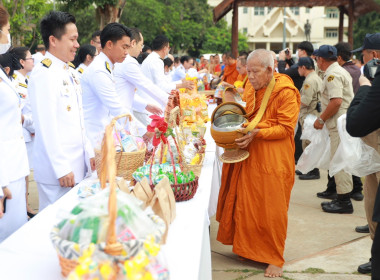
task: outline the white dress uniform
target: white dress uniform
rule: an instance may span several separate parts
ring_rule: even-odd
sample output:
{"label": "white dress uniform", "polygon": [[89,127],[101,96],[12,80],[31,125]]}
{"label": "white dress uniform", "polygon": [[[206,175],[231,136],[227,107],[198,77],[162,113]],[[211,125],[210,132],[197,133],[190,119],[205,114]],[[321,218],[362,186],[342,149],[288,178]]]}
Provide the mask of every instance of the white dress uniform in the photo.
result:
{"label": "white dress uniform", "polygon": [[168,93],[172,92],[170,91],[176,89],[176,83],[174,82],[168,83],[166,77],[165,79],[164,66],[163,60],[160,57],[157,52],[153,51],[143,62],[141,66],[142,71],[144,75],[150,79],[154,84],[161,88],[164,92]]}
{"label": "white dress uniform", "polygon": [[83,103],[85,124],[89,138],[95,148],[100,146],[105,128],[110,122],[112,118],[124,114],[129,113],[129,110],[121,104],[120,98],[116,91],[113,70],[114,66],[108,57],[102,52],[94,59],[94,60],[86,70],[82,77],[81,82],[83,93]]}
{"label": "white dress uniform", "polygon": [[23,131],[21,123],[21,100],[13,84],[0,68],[0,147],[0,188],[7,186],[10,190],[12,194],[12,199],[7,200],[6,207],[6,212],[0,222],[0,243],[25,223],[27,222],[26,203],[26,183],[25,178],[29,173],[29,168],[26,148],[23,136]]}
{"label": "white dress uniform", "polygon": [[79,79],[81,79],[84,72],[87,68],[87,66],[85,64],[81,63],[76,69],[76,70],[78,74]]}
{"label": "white dress uniform", "polygon": [[90,160],[95,155],[92,147],[86,136],[82,106],[82,94],[79,80],[74,69],[48,52],[46,52],[45,59],[35,66],[29,81],[29,92],[35,128],[34,159],[34,176],[37,183],[39,194],[39,209],[41,210],[58,199],[71,189],[59,185],[59,179],[73,171],[76,183],[82,182],[87,172],[91,173]]}
{"label": "white dress uniform", "polygon": [[33,152],[34,133],[35,133],[33,122],[31,106],[28,93],[28,77],[25,76],[18,71],[15,71],[13,77],[14,78],[13,82],[19,95],[21,99],[21,105],[22,113],[24,117],[23,130],[23,134],[26,145],[28,157],[29,165],[30,169],[34,168],[32,162]]}
{"label": "white dress uniform", "polygon": [[186,76],[186,72],[187,72],[183,65],[181,63],[175,70],[172,77],[172,80],[175,81],[181,80],[185,78]]}
{"label": "white dress uniform", "polygon": [[36,52],[36,53],[32,55],[32,56],[34,60],[34,65],[36,65],[40,63],[45,57],[44,56],[41,52]]}
{"label": "white dress uniform", "polygon": [[[128,55],[122,63],[116,63],[115,66],[114,74],[116,85],[116,90],[120,97],[122,104],[131,111],[133,110],[146,115],[151,114],[145,109],[148,104],[148,98],[154,100],[161,108],[165,108],[169,95],[156,85],[142,73],[141,68],[136,59]],[[142,122],[142,120],[139,115],[134,113],[135,117]],[[146,127],[147,123],[143,121],[144,127]]]}

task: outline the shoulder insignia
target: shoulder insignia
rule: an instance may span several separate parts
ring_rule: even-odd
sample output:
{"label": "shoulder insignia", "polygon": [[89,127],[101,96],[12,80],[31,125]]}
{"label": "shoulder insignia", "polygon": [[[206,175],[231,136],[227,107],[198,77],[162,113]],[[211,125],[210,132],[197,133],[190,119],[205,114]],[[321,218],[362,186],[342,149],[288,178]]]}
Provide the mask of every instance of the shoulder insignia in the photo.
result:
{"label": "shoulder insignia", "polygon": [[305,84],[304,87],[305,91],[306,90],[311,86],[309,84]]}
{"label": "shoulder insignia", "polygon": [[110,74],[111,72],[111,71],[109,63],[106,61],[105,64],[107,71],[109,71]]}
{"label": "shoulder insignia", "polygon": [[84,70],[81,68],[79,68],[78,70],[79,74],[80,72],[82,75]]}
{"label": "shoulder insignia", "polygon": [[47,68],[49,68],[51,66],[52,62],[49,58],[46,58],[42,60],[41,63]]}
{"label": "shoulder insignia", "polygon": [[17,75],[15,74],[13,74],[12,77],[14,79],[16,79]]}
{"label": "shoulder insignia", "polygon": [[330,75],[327,79],[328,83],[329,82],[333,81],[335,77],[332,75]]}
{"label": "shoulder insignia", "polygon": [[69,62],[68,61],[68,65],[72,68],[75,69],[75,65],[73,63]]}
{"label": "shoulder insignia", "polygon": [[27,85],[23,83],[19,83],[19,86],[26,88],[29,87]]}

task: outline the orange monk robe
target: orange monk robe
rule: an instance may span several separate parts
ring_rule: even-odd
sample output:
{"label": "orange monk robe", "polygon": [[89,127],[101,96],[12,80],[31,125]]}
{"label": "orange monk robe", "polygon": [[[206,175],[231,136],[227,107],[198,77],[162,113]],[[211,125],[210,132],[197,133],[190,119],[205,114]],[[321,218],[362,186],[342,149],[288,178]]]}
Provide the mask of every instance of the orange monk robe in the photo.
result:
{"label": "orange monk robe", "polygon": [[244,91],[242,97],[242,99],[245,103],[246,101],[246,96],[249,91],[253,88],[249,80],[248,78],[245,84]]}
{"label": "orange monk robe", "polygon": [[[256,261],[271,264],[282,267],[284,263],[283,255],[287,230],[287,214],[291,191],[295,180],[294,139],[294,130],[296,125],[300,107],[300,94],[289,77],[285,75],[274,73],[276,82],[266,110],[261,120],[257,126],[260,130],[248,147],[250,155],[248,159],[239,163],[223,165],[222,180],[219,196],[216,218],[219,223],[217,240],[227,245],[233,245],[233,252],[243,257]],[[256,115],[260,106],[265,90],[265,88],[255,92],[252,87],[247,96],[247,112],[254,112],[250,120]]]}
{"label": "orange monk robe", "polygon": [[235,81],[236,81],[239,74],[239,73],[236,68],[236,61],[235,63],[230,65],[226,65],[224,69],[224,73],[222,79],[222,81],[224,81],[232,85],[233,85]]}

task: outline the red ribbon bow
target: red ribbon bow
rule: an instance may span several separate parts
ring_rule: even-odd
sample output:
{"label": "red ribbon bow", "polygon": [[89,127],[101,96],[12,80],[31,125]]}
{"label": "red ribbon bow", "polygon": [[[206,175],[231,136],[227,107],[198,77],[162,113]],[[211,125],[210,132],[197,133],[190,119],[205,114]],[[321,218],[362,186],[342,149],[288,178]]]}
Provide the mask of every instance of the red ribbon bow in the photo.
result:
{"label": "red ribbon bow", "polygon": [[148,133],[149,132],[154,132],[155,134],[153,138],[153,146],[157,147],[160,144],[161,140],[166,144],[167,143],[167,139],[165,135],[166,131],[167,131],[168,125],[165,121],[163,117],[160,117],[156,115],[151,115],[150,117],[152,120],[151,124],[147,126]]}

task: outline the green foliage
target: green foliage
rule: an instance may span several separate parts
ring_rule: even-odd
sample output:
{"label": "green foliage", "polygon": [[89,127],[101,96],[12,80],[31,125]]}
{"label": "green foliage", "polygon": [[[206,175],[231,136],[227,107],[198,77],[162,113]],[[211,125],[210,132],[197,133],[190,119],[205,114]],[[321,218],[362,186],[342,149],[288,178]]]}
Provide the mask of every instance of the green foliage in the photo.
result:
{"label": "green foliage", "polygon": [[42,39],[39,33],[39,23],[42,16],[52,9],[52,5],[50,1],[48,4],[46,0],[21,0],[17,1],[10,0],[6,1],[3,1],[4,6],[6,7],[10,15],[10,22],[11,30],[12,42],[14,46],[25,46],[30,47],[39,43],[42,43]]}
{"label": "green foliage", "polygon": [[375,33],[379,32],[380,28],[380,15],[376,12],[372,12],[358,18],[354,25],[353,35],[354,37],[354,49],[360,47],[363,43],[366,34],[369,33]]}

